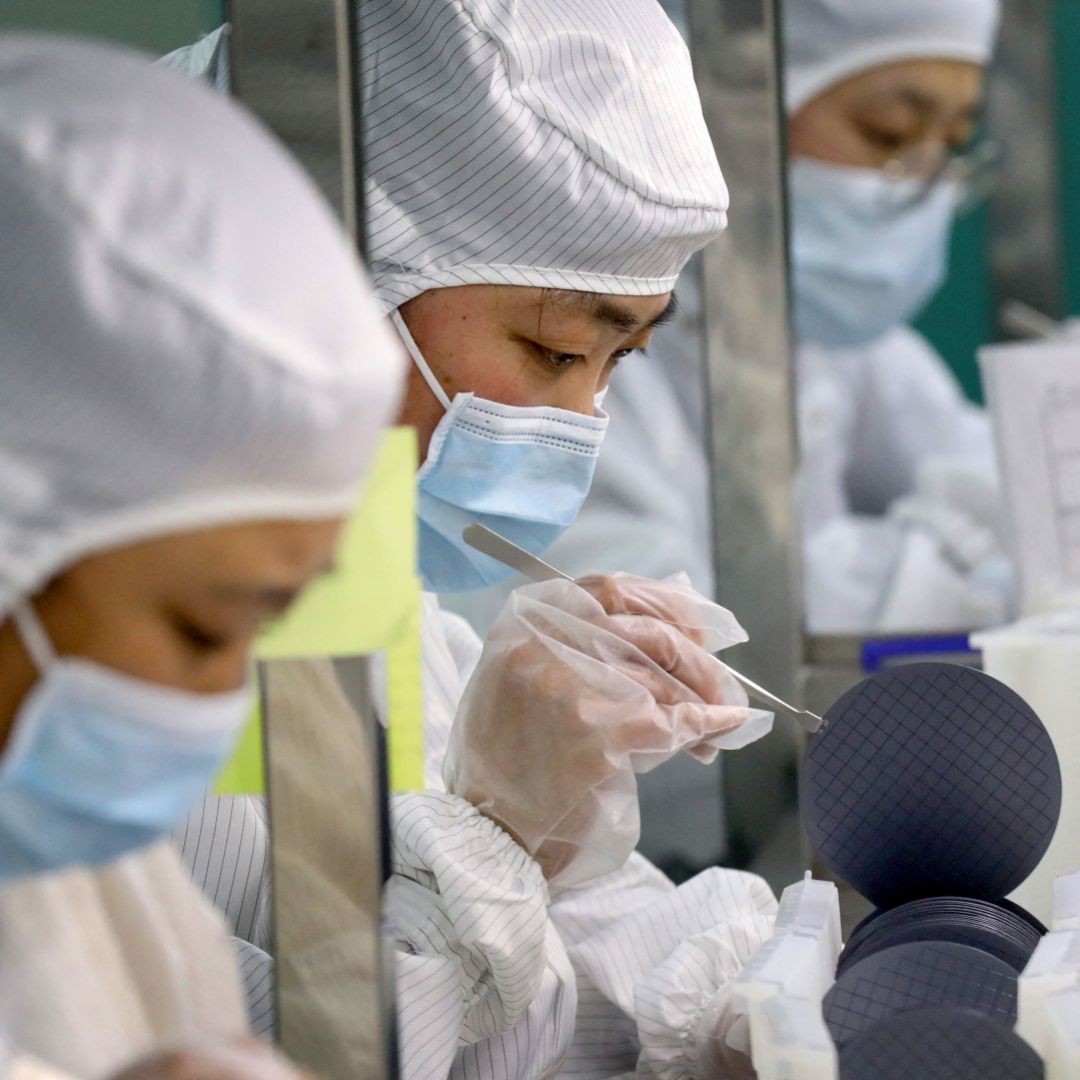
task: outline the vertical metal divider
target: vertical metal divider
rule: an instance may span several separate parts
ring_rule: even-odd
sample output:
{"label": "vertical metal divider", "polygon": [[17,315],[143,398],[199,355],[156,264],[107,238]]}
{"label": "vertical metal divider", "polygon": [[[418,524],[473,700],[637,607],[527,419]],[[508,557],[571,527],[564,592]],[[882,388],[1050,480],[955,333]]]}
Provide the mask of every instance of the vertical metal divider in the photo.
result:
{"label": "vertical metal divider", "polygon": [[[270,825],[278,1036],[286,1053],[325,1080],[392,1080],[398,1075],[392,958],[383,929],[383,892],[389,876],[389,792],[385,742],[373,694],[371,657],[301,659],[260,664]],[[358,0],[229,0],[226,11],[232,27],[231,68],[234,93],[289,147],[318,183],[364,254],[365,228],[362,152]]]}
{"label": "vertical metal divider", "polygon": [[372,705],[370,663],[365,657],[336,661],[324,659],[279,660],[265,665],[264,721],[267,737],[278,1009],[281,1044],[290,1057],[324,1078],[387,1077],[389,1034],[382,984],[381,907],[383,842],[380,830],[382,794],[377,784],[377,719]]}
{"label": "vertical metal divider", "polygon": [[[786,201],[786,121],[783,109],[778,0],[690,0],[691,47],[706,120],[731,193],[731,220],[727,232],[704,251],[706,364],[717,588],[720,600],[733,610],[749,633],[750,641],[732,652],[732,659],[746,674],[794,701],[800,694],[804,643],[800,547],[794,492],[797,459],[795,393],[790,317]],[[779,718],[775,735],[725,758],[724,788],[734,859],[746,863],[762,850],[794,806],[798,744],[794,731]]]}
{"label": "vertical metal divider", "polygon": [[[337,0],[339,27],[339,68],[342,93],[342,145],[349,150],[344,156],[343,185],[344,219],[353,236],[360,256],[366,265],[368,260],[366,199],[364,166],[362,72],[360,62],[362,32],[358,7],[365,0]],[[379,983],[386,1080],[395,1080],[400,1075],[399,1034],[397,1019],[394,941],[386,910],[386,889],[392,875],[391,835],[391,787],[388,740],[371,696],[371,684],[369,678],[365,683],[374,718],[372,751],[376,768],[377,814],[379,846],[380,888],[378,898],[380,951],[379,956]]]}
{"label": "vertical metal divider", "polygon": [[360,27],[356,7],[364,0],[335,0],[337,21],[338,65],[339,78],[342,158],[342,216],[346,227],[355,239],[359,253],[366,261],[366,222],[363,177],[363,162],[361,80],[359,61]]}
{"label": "vertical metal divider", "polygon": [[1017,299],[1054,319],[1066,317],[1064,227],[1062,211],[1060,133],[1056,71],[1054,3],[1044,0],[1010,0],[1002,6],[1002,20],[997,52],[988,74],[987,127],[990,136],[999,138],[1005,149],[996,185],[990,201],[991,262],[997,305]]}

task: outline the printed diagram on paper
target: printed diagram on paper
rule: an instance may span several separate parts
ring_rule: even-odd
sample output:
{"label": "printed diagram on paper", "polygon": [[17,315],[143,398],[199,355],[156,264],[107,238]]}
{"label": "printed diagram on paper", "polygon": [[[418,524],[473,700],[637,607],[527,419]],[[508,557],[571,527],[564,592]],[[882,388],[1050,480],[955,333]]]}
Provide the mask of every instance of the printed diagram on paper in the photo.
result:
{"label": "printed diagram on paper", "polygon": [[1080,586],[1080,387],[1056,384],[1048,386],[1043,404],[1044,423],[1042,428],[1053,496],[1053,508],[1062,568],[1067,579],[1075,586]]}
{"label": "printed diagram on paper", "polygon": [[1069,606],[1080,607],[1080,340],[1062,340],[999,346],[981,350],[980,357],[989,404],[993,418],[1013,554],[1021,583],[1024,614],[1037,614]]}

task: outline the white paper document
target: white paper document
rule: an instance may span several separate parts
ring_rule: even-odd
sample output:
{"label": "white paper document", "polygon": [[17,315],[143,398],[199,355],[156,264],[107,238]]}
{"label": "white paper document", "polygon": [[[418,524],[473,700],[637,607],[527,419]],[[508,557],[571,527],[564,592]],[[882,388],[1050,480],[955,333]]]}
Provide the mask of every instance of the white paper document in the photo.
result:
{"label": "white paper document", "polygon": [[1080,341],[1065,339],[988,347],[979,352],[1004,483],[1014,554],[1021,577],[1024,612],[1034,614],[1076,605],[1080,600]]}

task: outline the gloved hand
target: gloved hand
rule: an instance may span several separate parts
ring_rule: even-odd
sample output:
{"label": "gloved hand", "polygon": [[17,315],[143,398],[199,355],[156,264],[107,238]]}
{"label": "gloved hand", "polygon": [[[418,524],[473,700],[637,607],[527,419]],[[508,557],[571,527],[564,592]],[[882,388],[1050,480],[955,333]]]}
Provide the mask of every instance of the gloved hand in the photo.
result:
{"label": "gloved hand", "polygon": [[950,505],[917,496],[906,496],[896,501],[890,509],[890,518],[906,526],[920,528],[936,540],[944,556],[962,573],[968,573],[987,559],[1001,554],[995,535],[965,511]]}
{"label": "gloved hand", "polygon": [[894,503],[892,511],[897,518],[918,524],[936,535],[951,559],[966,568],[974,567],[988,557],[1004,555],[1008,540],[1002,493],[996,471],[989,463],[960,456],[937,455],[922,463],[917,472],[912,492]]}
{"label": "gloved hand", "polygon": [[491,632],[455,719],[443,771],[448,791],[469,800],[516,839],[539,862],[553,890],[576,885],[621,867],[636,845],[640,830],[635,773],[649,771],[684,749],[708,764],[721,748],[738,749],[770,730],[773,715],[749,708],[745,692],[711,652],[745,641],[747,636],[729,612],[694,592],[685,576],[660,582],[618,574],[527,586],[512,594]]}
{"label": "gloved hand", "polygon": [[1013,616],[1018,602],[1016,578],[1006,550],[1005,521],[996,474],[987,464],[962,458],[936,457],[921,465],[912,493],[893,502],[887,519],[904,532],[904,543],[892,574],[889,592],[882,596],[875,628],[882,631],[932,631],[999,624]]}

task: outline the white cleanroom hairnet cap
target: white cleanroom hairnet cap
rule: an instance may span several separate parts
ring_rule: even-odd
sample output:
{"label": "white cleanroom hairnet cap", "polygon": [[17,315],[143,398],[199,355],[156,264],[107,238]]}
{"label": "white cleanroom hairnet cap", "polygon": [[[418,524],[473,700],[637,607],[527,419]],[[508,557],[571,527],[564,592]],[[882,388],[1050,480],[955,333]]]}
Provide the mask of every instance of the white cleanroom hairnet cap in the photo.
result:
{"label": "white cleanroom hairnet cap", "polygon": [[831,86],[855,74],[880,65],[911,59],[951,58],[986,64],[992,55],[1000,14],[999,0],[784,0],[782,11],[784,34],[786,104],[791,113]]}
{"label": "white cleanroom hairnet cap", "polygon": [[655,0],[409,0],[371,0],[360,6],[365,167],[367,171],[370,263],[378,299],[387,310],[428,289],[467,284],[510,284],[631,295],[655,295],[669,291],[690,255],[725,228],[728,194],[704,122],[686,45]]}
{"label": "white cleanroom hairnet cap", "polygon": [[403,364],[340,228],[301,170],[257,124],[225,97],[127,51],[70,40],[0,35],[0,614],[85,554],[165,533],[239,521],[336,515],[349,509],[398,394]]}

